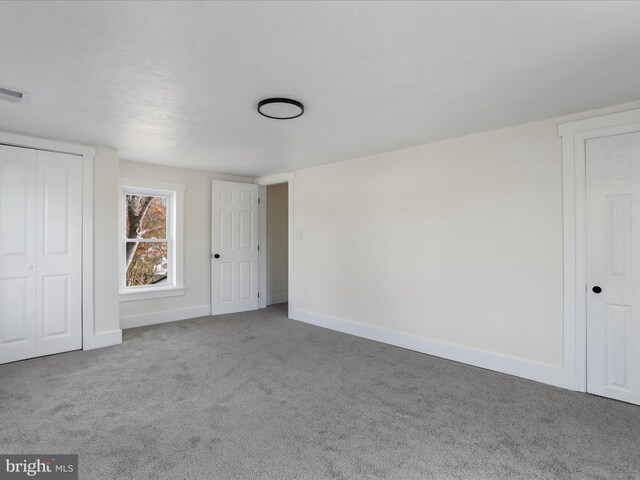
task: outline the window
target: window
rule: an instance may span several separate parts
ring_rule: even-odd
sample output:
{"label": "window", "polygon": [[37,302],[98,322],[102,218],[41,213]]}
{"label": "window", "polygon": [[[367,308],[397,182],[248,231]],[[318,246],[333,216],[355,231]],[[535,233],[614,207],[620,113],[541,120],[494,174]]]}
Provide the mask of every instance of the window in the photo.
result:
{"label": "window", "polygon": [[120,193],[120,300],[125,301],[180,295],[184,294],[183,277],[182,226],[184,186],[133,179],[122,179]]}

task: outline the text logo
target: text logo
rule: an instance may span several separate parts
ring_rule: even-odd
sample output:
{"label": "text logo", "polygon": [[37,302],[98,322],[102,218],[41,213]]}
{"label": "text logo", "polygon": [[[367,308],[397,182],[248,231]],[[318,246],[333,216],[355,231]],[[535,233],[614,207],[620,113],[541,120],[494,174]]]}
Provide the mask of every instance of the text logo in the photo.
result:
{"label": "text logo", "polygon": [[45,454],[41,455],[0,455],[0,480],[38,479],[55,480],[78,480],[78,455],[54,455]]}

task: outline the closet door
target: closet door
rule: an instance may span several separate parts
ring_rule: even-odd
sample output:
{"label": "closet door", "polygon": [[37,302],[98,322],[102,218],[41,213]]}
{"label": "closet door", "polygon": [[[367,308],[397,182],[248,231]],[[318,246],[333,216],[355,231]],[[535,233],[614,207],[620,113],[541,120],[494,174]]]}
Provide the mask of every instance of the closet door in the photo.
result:
{"label": "closet door", "polygon": [[35,267],[36,239],[36,174],[37,152],[33,150],[0,146],[0,363],[36,356],[36,329],[35,318],[36,296],[36,271]]}
{"label": "closet door", "polygon": [[81,284],[82,252],[82,166],[81,157],[5,146],[0,146],[0,363],[73,350],[82,348]]}

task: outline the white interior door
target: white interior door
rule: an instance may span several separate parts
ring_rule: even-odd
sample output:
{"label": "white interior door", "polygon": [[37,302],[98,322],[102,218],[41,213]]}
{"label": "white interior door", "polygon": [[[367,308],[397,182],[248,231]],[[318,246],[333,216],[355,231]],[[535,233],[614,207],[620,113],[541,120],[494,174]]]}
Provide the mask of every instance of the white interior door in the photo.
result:
{"label": "white interior door", "polygon": [[36,179],[37,152],[33,150],[0,146],[0,363],[36,356],[36,271],[35,267],[36,247]]}
{"label": "white interior door", "polygon": [[258,245],[259,189],[257,185],[229,182],[213,181],[212,206],[212,315],[253,310],[259,308],[258,271],[259,249]]}
{"label": "white interior door", "polygon": [[640,132],[587,140],[586,181],[587,199],[587,391],[596,394],[640,405]]}
{"label": "white interior door", "polygon": [[82,218],[82,163],[80,157],[13,147],[0,146],[0,363],[82,348],[81,286]]}

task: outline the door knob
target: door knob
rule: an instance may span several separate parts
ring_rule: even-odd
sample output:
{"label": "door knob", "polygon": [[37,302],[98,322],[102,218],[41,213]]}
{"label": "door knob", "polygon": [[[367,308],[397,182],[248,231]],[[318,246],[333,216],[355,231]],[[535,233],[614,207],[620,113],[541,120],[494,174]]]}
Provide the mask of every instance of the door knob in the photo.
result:
{"label": "door knob", "polygon": [[215,255],[214,253],[214,258],[218,259],[219,257],[220,259],[220,255],[216,253]]}
{"label": "door knob", "polygon": [[29,264],[25,266],[27,267],[26,268],[29,270],[33,269],[34,267],[33,265]]}
{"label": "door knob", "polygon": [[598,294],[602,292],[602,288],[601,287],[596,285],[596,286],[593,287],[592,290],[594,293]]}

